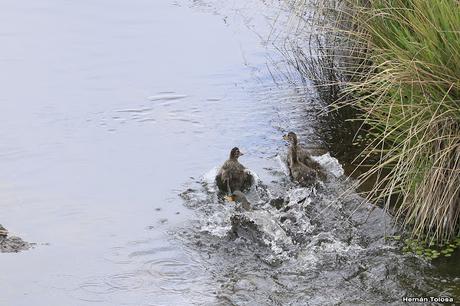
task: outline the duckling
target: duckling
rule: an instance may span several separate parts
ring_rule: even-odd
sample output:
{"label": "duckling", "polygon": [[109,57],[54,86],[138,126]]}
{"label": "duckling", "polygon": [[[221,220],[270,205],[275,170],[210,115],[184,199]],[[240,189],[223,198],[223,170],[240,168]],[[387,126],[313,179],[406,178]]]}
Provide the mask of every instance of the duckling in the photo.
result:
{"label": "duckling", "polygon": [[306,187],[313,185],[316,181],[318,176],[317,172],[299,161],[297,153],[298,151],[294,149],[290,155],[290,169],[291,175],[294,181],[298,182],[301,186]]}
{"label": "duckling", "polygon": [[282,137],[283,139],[290,142],[291,145],[288,152],[288,156],[287,161],[288,167],[292,176],[291,165],[291,161],[294,150],[297,154],[299,162],[316,171],[318,175],[322,180],[326,180],[326,175],[323,170],[320,164],[312,159],[310,153],[298,145],[298,140],[297,136],[294,132],[290,132]]}
{"label": "duckling", "polygon": [[247,211],[251,211],[252,210],[251,206],[253,206],[251,204],[246,197],[241,191],[237,190],[233,192],[232,195],[224,197],[228,200],[228,201],[240,203],[242,208]]}
{"label": "duckling", "polygon": [[229,158],[223,165],[219,171],[216,177],[216,183],[218,187],[221,191],[226,192],[230,194],[237,190],[241,191],[248,188],[252,185],[253,179],[251,175],[247,171],[245,167],[240,163],[239,164],[238,158],[244,154],[236,147],[231,150]]}

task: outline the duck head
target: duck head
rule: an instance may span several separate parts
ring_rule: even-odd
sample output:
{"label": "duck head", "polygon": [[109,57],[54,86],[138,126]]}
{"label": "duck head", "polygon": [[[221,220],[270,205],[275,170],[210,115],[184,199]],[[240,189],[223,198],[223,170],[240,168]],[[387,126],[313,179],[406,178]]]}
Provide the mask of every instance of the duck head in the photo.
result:
{"label": "duck head", "polygon": [[235,147],[231,150],[230,155],[230,159],[237,159],[244,154],[242,152],[241,153],[238,147]]}
{"label": "duck head", "polygon": [[289,133],[283,136],[283,139],[290,142],[291,144],[296,145],[297,143],[297,135],[293,132],[289,132]]}

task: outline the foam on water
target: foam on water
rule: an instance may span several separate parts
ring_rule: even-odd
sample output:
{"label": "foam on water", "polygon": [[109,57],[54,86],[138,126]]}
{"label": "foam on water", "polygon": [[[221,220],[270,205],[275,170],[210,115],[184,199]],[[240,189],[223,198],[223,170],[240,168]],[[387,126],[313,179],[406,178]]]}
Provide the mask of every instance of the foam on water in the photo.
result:
{"label": "foam on water", "polygon": [[289,170],[287,166],[286,157],[282,157],[281,155],[277,154],[276,157],[277,164],[278,164],[283,173],[287,176],[289,175]]}
{"label": "foam on water", "polygon": [[311,204],[311,196],[315,194],[315,188],[293,188],[286,193],[285,205],[283,211],[272,206],[272,196],[269,189],[261,183],[259,176],[253,171],[247,170],[254,178],[254,184],[247,196],[253,207],[252,211],[241,211],[238,204],[226,202],[218,196],[216,192],[215,177],[220,167],[214,167],[203,175],[198,183],[201,187],[188,189],[182,195],[187,202],[187,206],[195,208],[197,213],[201,215],[197,227],[200,233],[206,233],[219,238],[230,237],[235,234],[245,239],[250,243],[258,243],[265,246],[272,251],[265,258],[280,260],[285,260],[289,258],[288,253],[292,253],[297,247],[298,241],[293,241],[299,236],[312,231],[313,227],[305,213],[305,207]]}
{"label": "foam on water", "polygon": [[325,169],[337,178],[342,176],[343,174],[344,176],[344,169],[336,158],[332,157],[331,156],[329,152],[327,152],[327,153],[320,156],[312,156],[312,159],[316,161]]}
{"label": "foam on water", "polygon": [[293,245],[292,239],[287,235],[285,231],[280,225],[278,220],[274,218],[270,211],[258,210],[257,211],[247,212],[244,213],[249,220],[248,221],[253,223],[257,228],[263,235],[262,241],[273,250],[276,255],[282,253],[284,248],[288,248]]}
{"label": "foam on water", "polygon": [[214,193],[218,191],[217,186],[215,180],[217,174],[220,168],[219,166],[215,166],[205,173],[201,178],[202,183],[205,185],[209,192]]}
{"label": "foam on water", "polygon": [[[312,155],[311,158],[317,162],[325,169],[327,173],[332,174],[336,179],[344,175],[344,170],[342,166],[337,159],[331,156],[329,152],[319,156]],[[284,174],[289,175],[289,170],[287,164],[287,157],[282,155],[278,154],[275,159],[276,159],[277,163]]]}
{"label": "foam on water", "polygon": [[212,235],[221,238],[227,236],[231,229],[231,218],[235,212],[234,206],[230,203],[225,203],[223,204],[216,204],[216,209],[213,214],[209,216],[207,220],[203,220],[201,224],[200,230],[203,232],[207,232]]}

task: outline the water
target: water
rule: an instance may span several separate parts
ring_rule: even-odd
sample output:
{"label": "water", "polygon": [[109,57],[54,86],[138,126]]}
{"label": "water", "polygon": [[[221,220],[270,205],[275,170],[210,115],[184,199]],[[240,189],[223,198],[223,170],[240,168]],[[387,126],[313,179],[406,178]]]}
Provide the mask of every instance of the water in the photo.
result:
{"label": "water", "polygon": [[[360,224],[370,207],[364,206],[352,215],[359,199],[336,203],[347,183],[341,175],[342,168],[328,153],[318,158],[329,169],[330,180],[315,190],[298,189],[289,182],[282,162],[286,148],[280,136],[292,128],[312,147],[324,147],[316,125],[320,106],[311,90],[285,82],[284,74],[292,73],[269,41],[281,33],[272,29],[273,21],[280,17],[275,2],[267,6],[257,1],[72,1],[30,1],[3,1],[0,16],[0,80],[3,85],[0,94],[0,222],[12,233],[37,244],[33,249],[16,254],[1,254],[0,305],[88,305],[284,304],[325,304],[342,300],[354,302],[370,297],[386,302],[398,301],[404,293],[439,292],[438,281],[445,279],[449,286],[458,286],[458,281],[446,274],[434,274],[429,266],[414,257],[400,255],[395,245],[383,243],[384,223],[383,213],[377,209],[369,216],[369,223]],[[238,212],[233,205],[219,201],[212,185],[212,173],[227,157],[230,149],[236,145],[246,154],[240,160],[259,176],[259,188],[251,191],[250,198],[256,209],[249,213]],[[276,205],[290,208],[285,211],[277,209]]]}

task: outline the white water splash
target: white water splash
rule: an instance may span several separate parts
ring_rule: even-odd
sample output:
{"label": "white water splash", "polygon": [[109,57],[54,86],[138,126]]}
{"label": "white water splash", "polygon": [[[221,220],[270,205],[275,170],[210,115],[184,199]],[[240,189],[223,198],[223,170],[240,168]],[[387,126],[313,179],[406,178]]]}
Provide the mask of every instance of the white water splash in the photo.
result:
{"label": "white water splash", "polygon": [[332,157],[331,156],[329,152],[325,154],[320,156],[312,156],[312,159],[319,163],[326,170],[337,178],[342,176],[343,174],[344,176],[344,170],[343,168],[336,158]]}
{"label": "white water splash", "polygon": [[298,202],[305,199],[304,205],[302,206],[305,206],[311,203],[311,196],[314,192],[314,188],[310,188],[301,187],[297,188],[296,188],[289,191],[288,194],[290,200],[288,204],[286,205],[291,206],[296,205]]}
{"label": "white water splash", "polygon": [[260,232],[264,234],[264,243],[270,246],[276,255],[277,254],[281,253],[283,250],[282,246],[291,246],[293,243],[291,237],[288,236],[283,228],[279,224],[269,211],[259,210],[258,211],[246,212],[246,216],[255,224]]}
{"label": "white water splash", "polygon": [[[329,152],[319,156],[311,156],[312,159],[320,164],[328,173],[332,174],[335,178],[341,177],[344,173],[344,169],[336,158],[332,157]],[[285,175],[289,175],[289,169],[287,165],[287,160],[286,156],[282,156],[278,154],[276,157],[276,161],[277,161],[280,168],[285,174]]]}
{"label": "white water splash", "polygon": [[206,185],[209,192],[216,192],[217,188],[215,181],[216,176],[219,170],[219,166],[215,166],[204,174],[201,179]]}
{"label": "white water splash", "polygon": [[287,164],[286,158],[278,154],[275,158],[284,174],[287,176],[289,175],[289,170]]}
{"label": "white water splash", "polygon": [[225,237],[229,233],[231,229],[231,223],[230,218],[235,212],[234,206],[230,203],[226,203],[224,204],[216,204],[216,209],[212,215],[208,219],[204,221],[201,227],[201,231],[210,233],[212,235],[221,238]]}

